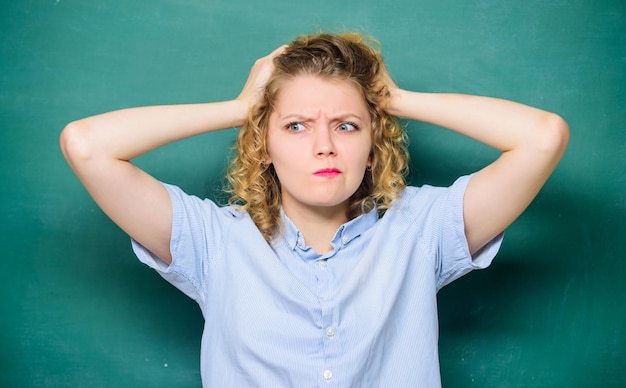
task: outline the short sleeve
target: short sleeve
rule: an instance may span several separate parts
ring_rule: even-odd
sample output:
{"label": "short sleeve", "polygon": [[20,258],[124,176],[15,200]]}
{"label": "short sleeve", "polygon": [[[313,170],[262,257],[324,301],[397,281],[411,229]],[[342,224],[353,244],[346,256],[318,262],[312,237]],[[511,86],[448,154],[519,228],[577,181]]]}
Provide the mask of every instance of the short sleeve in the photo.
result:
{"label": "short sleeve", "polygon": [[476,269],[484,269],[490,265],[500,248],[503,238],[503,233],[499,234],[475,254],[471,256],[464,228],[463,205],[464,194],[472,175],[459,178],[436,203],[433,210],[433,221],[436,225],[434,233],[439,233],[436,265],[437,277],[437,288],[439,289],[469,272]]}
{"label": "short sleeve", "polygon": [[221,233],[220,208],[210,200],[200,198],[184,193],[179,187],[163,184],[167,190],[171,201],[173,214],[172,223],[172,232],[170,242],[170,249],[172,256],[172,262],[169,266],[135,240],[131,240],[133,249],[139,260],[155,270],[164,278],[184,293],[199,303],[203,302],[203,291],[207,275],[207,267],[212,259],[218,255],[217,248]]}

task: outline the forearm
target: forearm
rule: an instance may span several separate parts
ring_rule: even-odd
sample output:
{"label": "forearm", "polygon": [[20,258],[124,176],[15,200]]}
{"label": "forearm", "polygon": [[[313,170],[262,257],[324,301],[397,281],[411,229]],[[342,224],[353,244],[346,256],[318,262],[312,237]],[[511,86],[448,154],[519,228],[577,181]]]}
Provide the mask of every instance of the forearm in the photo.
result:
{"label": "forearm", "polygon": [[73,143],[74,152],[84,153],[83,157],[104,157],[122,160],[129,160],[166,144],[211,131],[240,126],[246,118],[247,106],[236,100],[223,102],[199,104],[152,106],[126,109],[106,113],[82,119],[68,125],[62,135],[62,144],[65,153],[68,143]]}
{"label": "forearm", "polygon": [[61,149],[74,169],[87,160],[112,161],[127,161],[161,146],[175,141],[212,131],[241,126],[247,118],[249,110],[258,100],[266,82],[273,72],[273,58],[283,53],[285,46],[281,46],[268,55],[256,61],[240,94],[236,99],[223,102],[200,104],[157,106],[126,109],[94,116],[71,123],[61,133]]}
{"label": "forearm", "polygon": [[569,136],[568,125],[557,115],[514,102],[492,98],[466,95],[418,93],[393,88],[388,112],[397,116],[430,123],[456,131],[502,151],[502,156],[476,173],[469,183],[464,196],[464,226],[469,248],[472,254],[511,224],[524,210],[537,194],[563,155]]}
{"label": "forearm", "polygon": [[393,92],[389,110],[394,115],[405,118],[426,122],[447,128],[480,141],[501,151],[508,151],[531,144],[535,141],[544,137],[546,129],[554,127],[554,122],[560,120],[556,115],[525,105],[501,99],[486,97],[456,94],[441,94],[412,92],[398,89]]}
{"label": "forearm", "polygon": [[231,101],[201,104],[157,106],[127,109],[107,113],[72,122],[62,131],[60,143],[64,156],[87,190],[105,213],[134,239],[167,263],[171,263],[170,245],[172,221],[172,210],[170,198],[164,186],[157,180],[131,162],[136,157],[163,145],[204,133],[243,125],[251,108],[258,102],[267,80],[273,71],[273,58],[281,53],[282,49],[278,49],[269,55],[256,61],[245,85],[238,97]]}

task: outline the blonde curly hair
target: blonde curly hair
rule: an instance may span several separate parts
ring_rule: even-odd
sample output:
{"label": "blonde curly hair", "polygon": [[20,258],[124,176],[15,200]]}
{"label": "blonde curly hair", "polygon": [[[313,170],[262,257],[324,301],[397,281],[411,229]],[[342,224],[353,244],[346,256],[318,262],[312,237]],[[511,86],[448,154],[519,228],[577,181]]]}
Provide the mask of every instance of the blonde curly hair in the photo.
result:
{"label": "blonde curly hair", "polygon": [[350,198],[347,217],[351,219],[374,208],[382,215],[399,196],[399,192],[405,188],[405,174],[408,167],[407,137],[404,130],[393,116],[385,110],[390,94],[384,79],[386,73],[378,42],[362,35],[353,33],[333,34],[322,33],[313,35],[301,36],[289,44],[284,53],[274,59],[275,70],[266,85],[260,101],[250,109],[248,118],[239,132],[235,156],[229,166],[227,176],[230,196],[229,203],[249,213],[253,221],[268,242],[275,237],[280,229],[281,185],[273,167],[264,163],[267,156],[266,140],[269,118],[283,82],[299,75],[314,75],[327,79],[347,81],[355,85],[363,97],[372,120],[372,148],[370,153],[371,167],[366,173],[360,186]]}

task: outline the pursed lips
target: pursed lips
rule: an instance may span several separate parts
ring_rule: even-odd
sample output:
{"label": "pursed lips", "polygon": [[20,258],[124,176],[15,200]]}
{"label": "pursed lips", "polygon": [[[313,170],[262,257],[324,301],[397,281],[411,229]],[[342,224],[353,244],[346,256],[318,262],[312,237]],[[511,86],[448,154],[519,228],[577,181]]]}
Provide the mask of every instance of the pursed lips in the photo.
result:
{"label": "pursed lips", "polygon": [[315,172],[314,173],[315,176],[326,177],[331,178],[329,177],[334,177],[342,173],[341,172],[341,171],[335,168],[324,168],[326,169],[321,169]]}

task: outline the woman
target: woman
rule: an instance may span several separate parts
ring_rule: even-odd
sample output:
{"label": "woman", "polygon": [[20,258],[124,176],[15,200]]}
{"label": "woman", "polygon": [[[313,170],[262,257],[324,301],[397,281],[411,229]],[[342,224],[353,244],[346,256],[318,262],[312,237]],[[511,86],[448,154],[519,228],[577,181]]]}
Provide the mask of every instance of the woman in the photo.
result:
{"label": "woman", "polygon": [[[563,155],[568,139],[568,126],[559,116],[509,101],[474,96],[419,93],[401,89],[390,79],[379,52],[359,35],[317,35],[301,37],[256,62],[240,95],[234,100],[207,104],[145,107],[112,112],[70,123],[61,134],[61,146],[69,163],[102,210],[130,235],[139,258],[200,304],[205,320],[201,360],[202,378],[204,386],[359,386],[434,387],[440,385],[437,345],[438,335],[436,292],[445,285],[473,269],[487,267],[499,248],[503,232],[531,202]],[[159,182],[129,161],[160,146],[203,133],[239,126],[238,152],[227,175],[232,186],[231,206],[223,206],[185,194],[179,188]],[[449,188],[405,187],[403,176],[407,163],[404,133],[393,117],[418,120],[445,127],[502,151],[497,160],[471,176],[461,177]]]}

